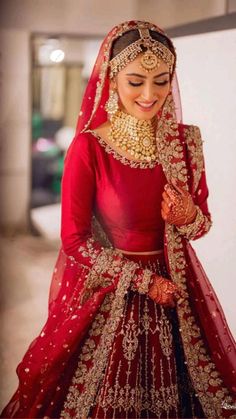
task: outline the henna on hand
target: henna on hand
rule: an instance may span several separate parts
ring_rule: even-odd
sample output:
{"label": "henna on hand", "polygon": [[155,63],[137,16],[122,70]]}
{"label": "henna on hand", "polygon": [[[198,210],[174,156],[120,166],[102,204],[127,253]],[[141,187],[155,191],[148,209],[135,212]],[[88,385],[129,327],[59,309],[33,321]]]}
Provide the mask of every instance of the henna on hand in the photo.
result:
{"label": "henna on hand", "polygon": [[173,180],[172,184],[166,184],[162,196],[163,196],[162,207],[161,213],[164,220],[171,224],[178,226],[189,224],[193,222],[197,214],[197,210],[192,198],[189,192],[178,184],[177,181]]}
{"label": "henna on hand", "polygon": [[149,297],[153,299],[156,303],[161,305],[173,307],[175,306],[175,300],[177,297],[179,292],[180,292],[176,284],[175,284],[171,281],[160,276],[156,275],[153,279],[153,281],[151,285],[148,293]]}

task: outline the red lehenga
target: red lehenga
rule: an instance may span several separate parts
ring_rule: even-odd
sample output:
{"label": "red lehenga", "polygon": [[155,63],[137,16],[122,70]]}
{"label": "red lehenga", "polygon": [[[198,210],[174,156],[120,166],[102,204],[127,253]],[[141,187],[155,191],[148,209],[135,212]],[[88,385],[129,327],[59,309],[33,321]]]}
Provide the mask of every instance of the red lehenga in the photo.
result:
{"label": "red lehenga", "polygon": [[[208,191],[206,182],[200,132],[197,127],[182,124],[178,115],[177,103],[178,91],[175,77],[172,89],[158,117],[157,142],[159,157],[155,164],[135,162],[121,156],[107,145],[93,130],[107,119],[104,106],[108,96],[108,61],[112,41],[125,31],[136,27],[137,22],[133,21],[117,26],[106,38],[102,46],[84,97],[76,135],[67,153],[62,185],[62,245],[55,268],[50,291],[48,319],[39,336],[33,341],[17,369],[19,380],[18,389],[2,413],[2,417],[93,418],[211,418],[234,417],[235,379],[235,344],[216,296],[189,242],[200,237],[209,230],[211,222],[207,204]],[[197,219],[190,225],[177,228],[164,223],[160,215],[161,195],[165,183],[175,177],[191,192],[198,210]],[[174,281],[182,288],[183,296],[174,309],[158,306],[147,295],[148,284],[156,272]],[[156,255],[125,255],[117,249],[139,252],[161,250]]]}

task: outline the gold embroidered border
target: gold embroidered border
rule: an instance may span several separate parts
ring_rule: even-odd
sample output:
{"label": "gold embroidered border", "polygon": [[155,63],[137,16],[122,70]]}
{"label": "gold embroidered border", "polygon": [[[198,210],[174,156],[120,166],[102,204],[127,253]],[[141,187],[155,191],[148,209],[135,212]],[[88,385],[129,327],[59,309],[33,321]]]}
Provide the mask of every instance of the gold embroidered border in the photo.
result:
{"label": "gold embroidered border", "polygon": [[129,159],[124,156],[120,154],[114,149],[103,139],[94,131],[92,130],[87,130],[84,132],[89,132],[98,139],[98,140],[102,147],[104,147],[105,151],[109,154],[113,155],[114,158],[119,161],[123,164],[128,165],[133,168],[142,168],[140,169],[152,168],[159,164],[159,160],[153,160],[149,162],[147,161],[137,161]]}
{"label": "gold embroidered border", "polygon": [[[206,350],[201,334],[200,330],[196,323],[194,316],[192,312],[187,289],[186,270],[186,263],[183,248],[183,244],[182,239],[175,227],[166,223],[165,232],[166,238],[167,252],[171,278],[183,290],[183,297],[179,302],[177,306],[177,311],[180,324],[180,329],[189,373],[194,387],[205,414],[208,417],[221,418],[222,405],[226,400],[233,403],[227,389],[222,386],[222,381],[215,366]],[[161,141],[159,143],[159,154],[161,163],[169,183],[174,177],[185,184],[185,187],[188,191],[188,183],[186,162],[184,160],[183,146],[179,138],[178,127],[175,121],[174,107],[171,95],[165,106],[164,112],[170,117],[162,119],[162,125],[160,128]],[[192,161],[194,168],[193,173],[195,190],[197,188],[203,168],[203,159],[201,153],[201,141],[200,132],[197,127],[190,127],[186,130],[188,145]],[[199,211],[199,219],[201,215]]]}
{"label": "gold embroidered border", "polygon": [[[94,353],[93,364],[91,368],[86,374],[84,382],[84,391],[80,394],[77,395],[76,399],[76,418],[81,419],[87,417],[96,395],[100,379],[104,370],[109,352],[121,317],[123,312],[124,302],[125,302],[124,298],[136,269],[136,264],[132,262],[124,264],[118,284],[114,299],[111,306],[110,315],[103,329],[101,339]],[[65,401],[64,410],[61,414],[61,417],[67,417],[66,410],[67,407],[71,408],[72,407]],[[70,391],[69,389],[68,398],[70,400]],[[71,390],[73,393],[73,388]]]}
{"label": "gold embroidered border", "polygon": [[195,238],[199,231],[204,227],[204,233],[208,232],[212,224],[212,221],[206,216],[202,213],[201,209],[197,206],[196,207],[197,211],[197,215],[195,219],[192,223],[178,227],[176,227],[177,230],[179,234],[183,235],[186,239],[190,240]]}
{"label": "gold embroidered border", "polygon": [[148,269],[143,269],[143,273],[140,277],[140,280],[135,280],[135,282],[131,283],[131,287],[130,288],[135,291],[137,291],[141,294],[147,294],[149,290],[149,288],[151,284],[153,275],[153,271],[152,271]]}
{"label": "gold embroidered border", "polygon": [[190,161],[190,163],[193,169],[193,173],[194,181],[193,179],[194,192],[197,190],[198,184],[201,177],[202,172],[204,168],[203,152],[202,147],[202,140],[200,131],[199,127],[192,125],[191,125],[184,128],[184,134],[189,153]]}
{"label": "gold embroidered border", "polygon": [[206,417],[222,418],[222,407],[223,403],[234,403],[228,391],[223,385],[221,378],[205,347],[200,330],[196,322],[192,312],[187,290],[185,268],[186,263],[185,261],[182,242],[176,233],[175,234],[172,226],[168,225],[166,230],[167,234],[167,241],[170,269],[172,278],[177,285],[185,292],[186,298],[181,299],[177,306],[177,311],[180,324],[180,329],[189,372],[193,385]]}
{"label": "gold embroidered border", "polygon": [[159,158],[168,181],[171,182],[173,178],[177,179],[183,183],[187,186],[187,170],[185,162],[183,159],[184,155],[183,146],[179,138],[179,134],[178,125],[176,121],[174,102],[173,100],[172,93],[170,93],[167,98],[165,104],[163,108],[163,113],[158,123],[157,134],[158,132],[157,147]]}

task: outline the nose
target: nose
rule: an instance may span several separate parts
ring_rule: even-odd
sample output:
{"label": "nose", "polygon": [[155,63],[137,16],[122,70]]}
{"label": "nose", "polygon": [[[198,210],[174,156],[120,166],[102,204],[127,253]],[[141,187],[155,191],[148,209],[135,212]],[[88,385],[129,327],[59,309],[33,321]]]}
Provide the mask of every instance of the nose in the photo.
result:
{"label": "nose", "polygon": [[145,101],[151,101],[156,99],[155,90],[152,84],[151,83],[147,83],[143,86],[142,97]]}

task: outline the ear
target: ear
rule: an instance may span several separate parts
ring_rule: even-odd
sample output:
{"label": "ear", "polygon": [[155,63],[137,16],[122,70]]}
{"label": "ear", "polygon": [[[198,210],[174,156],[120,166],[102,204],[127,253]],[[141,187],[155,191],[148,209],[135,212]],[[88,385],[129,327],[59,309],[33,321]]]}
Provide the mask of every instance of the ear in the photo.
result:
{"label": "ear", "polygon": [[109,86],[111,90],[116,90],[117,88],[117,86],[116,79],[114,78],[110,80],[110,85]]}

